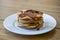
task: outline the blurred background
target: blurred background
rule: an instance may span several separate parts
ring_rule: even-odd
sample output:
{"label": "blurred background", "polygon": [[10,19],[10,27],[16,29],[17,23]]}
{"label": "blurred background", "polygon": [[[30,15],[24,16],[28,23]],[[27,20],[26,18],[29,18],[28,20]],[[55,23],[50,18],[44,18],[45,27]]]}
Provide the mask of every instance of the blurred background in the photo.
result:
{"label": "blurred background", "polygon": [[[0,0],[0,17],[3,19],[9,15],[17,12],[24,9],[33,9],[40,10],[44,12],[45,12],[49,13],[47,12],[51,13],[49,12],[56,13],[60,13],[60,0]],[[6,14],[8,15],[3,15]],[[2,16],[3,16],[3,17],[2,18]]]}
{"label": "blurred background", "polygon": [[[41,40],[60,40],[60,0],[0,0],[0,40],[21,40],[19,39],[24,40],[38,40],[36,39]],[[14,34],[6,30],[5,29],[3,26],[3,22],[6,17],[10,15],[15,14],[15,13],[20,11],[25,9],[32,9],[39,10],[45,12],[45,13],[50,15],[54,17],[55,18],[57,22],[57,26],[56,26],[55,30],[52,31],[48,33],[42,35],[32,36],[25,36]],[[3,39],[3,37],[4,37],[4,38]]]}

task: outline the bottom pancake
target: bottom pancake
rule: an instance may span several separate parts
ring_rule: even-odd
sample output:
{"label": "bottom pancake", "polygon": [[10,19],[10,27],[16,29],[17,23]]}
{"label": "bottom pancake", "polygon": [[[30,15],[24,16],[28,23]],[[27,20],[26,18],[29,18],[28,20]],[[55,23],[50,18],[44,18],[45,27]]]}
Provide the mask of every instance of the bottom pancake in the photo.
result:
{"label": "bottom pancake", "polygon": [[39,21],[39,25],[38,23],[34,24],[33,23],[31,24],[29,23],[27,24],[19,22],[19,24],[17,21],[17,25],[22,28],[33,29],[38,28],[39,26],[39,28],[43,26],[43,21],[41,21],[43,20]]}

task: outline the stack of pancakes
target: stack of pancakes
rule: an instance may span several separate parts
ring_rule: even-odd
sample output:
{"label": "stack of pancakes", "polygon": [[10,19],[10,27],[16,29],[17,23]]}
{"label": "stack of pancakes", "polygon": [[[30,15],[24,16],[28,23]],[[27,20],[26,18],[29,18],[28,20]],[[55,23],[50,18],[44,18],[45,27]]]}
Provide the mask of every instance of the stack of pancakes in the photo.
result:
{"label": "stack of pancakes", "polygon": [[20,11],[17,15],[18,15],[18,26],[22,27],[23,28],[30,28],[28,29],[35,28],[40,28],[43,24],[43,13],[39,11],[30,9],[31,10],[24,10]]}

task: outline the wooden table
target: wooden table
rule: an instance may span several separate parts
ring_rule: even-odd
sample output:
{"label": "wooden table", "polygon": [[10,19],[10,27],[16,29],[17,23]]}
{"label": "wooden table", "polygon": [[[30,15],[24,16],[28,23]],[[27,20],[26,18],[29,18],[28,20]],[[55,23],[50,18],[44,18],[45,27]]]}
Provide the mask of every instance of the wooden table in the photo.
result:
{"label": "wooden table", "polygon": [[[0,0],[0,40],[60,40],[60,0]],[[54,17],[57,21],[57,25],[55,29],[47,33],[41,35],[29,36],[20,35],[12,33],[6,30],[3,26],[3,22],[6,17],[19,11],[23,10],[24,9],[33,9],[40,10]]]}

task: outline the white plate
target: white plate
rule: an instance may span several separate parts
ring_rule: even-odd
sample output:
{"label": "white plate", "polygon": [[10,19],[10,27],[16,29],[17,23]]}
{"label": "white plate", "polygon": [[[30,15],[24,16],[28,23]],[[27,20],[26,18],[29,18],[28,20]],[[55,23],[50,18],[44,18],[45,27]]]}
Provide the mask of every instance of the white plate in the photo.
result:
{"label": "white plate", "polygon": [[4,20],[3,24],[6,29],[14,33],[25,35],[33,35],[42,34],[48,32],[52,30],[56,27],[56,21],[53,17],[49,15],[44,13],[43,15],[44,23],[43,27],[39,28],[41,29],[37,31],[36,29],[30,30],[21,28],[17,26],[15,20],[16,22],[17,16],[18,15],[14,14],[9,16]]}

